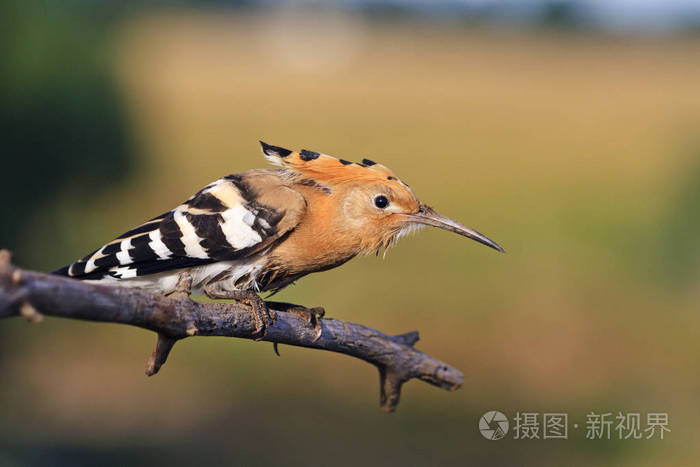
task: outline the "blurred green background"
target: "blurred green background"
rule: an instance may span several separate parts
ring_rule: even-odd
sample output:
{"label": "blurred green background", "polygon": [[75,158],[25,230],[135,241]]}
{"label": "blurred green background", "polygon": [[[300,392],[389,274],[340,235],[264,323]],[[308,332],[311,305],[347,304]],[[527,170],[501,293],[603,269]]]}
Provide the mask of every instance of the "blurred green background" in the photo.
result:
{"label": "blurred green background", "polygon": [[[0,108],[2,168],[0,246],[12,248],[17,265],[48,271],[72,261],[140,222],[175,206],[210,181],[230,173],[265,166],[257,140],[297,149],[306,148],[353,160],[369,157],[394,169],[428,204],[497,240],[508,252],[505,256],[444,231],[424,230],[381,257],[359,258],[338,269],[308,277],[279,294],[279,299],[325,308],[330,316],[364,324],[392,334],[418,329],[422,335],[418,348],[464,371],[464,388],[451,394],[417,382],[406,384],[397,414],[388,415],[378,410],[378,380],[375,368],[344,356],[282,346],[279,359],[268,344],[221,338],[193,338],[179,343],[159,375],[146,379],[142,369],[156,339],[150,332],[122,326],[47,319],[38,327],[17,319],[0,322],[0,465],[123,465],[127,463],[235,465],[697,465],[700,452],[696,434],[700,416],[700,216],[700,37],[692,30],[635,31],[600,28],[577,19],[565,2],[552,5],[530,23],[484,19],[484,15],[429,15],[393,5],[340,9],[318,2],[299,8],[219,2],[6,2],[0,15]],[[477,430],[478,418],[487,411],[569,413],[569,440],[485,440]],[[668,412],[671,431],[663,440],[586,440],[585,417],[590,412]]]}

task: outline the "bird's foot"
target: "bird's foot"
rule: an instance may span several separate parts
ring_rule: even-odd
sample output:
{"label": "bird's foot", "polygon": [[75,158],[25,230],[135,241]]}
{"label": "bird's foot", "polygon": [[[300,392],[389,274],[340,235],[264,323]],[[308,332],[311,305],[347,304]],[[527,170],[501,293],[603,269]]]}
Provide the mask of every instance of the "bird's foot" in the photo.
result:
{"label": "bird's foot", "polygon": [[244,294],[238,298],[236,300],[240,303],[250,306],[252,310],[256,325],[255,332],[257,336],[254,340],[258,341],[262,340],[266,335],[267,327],[273,324],[276,319],[276,315],[274,311],[269,309],[265,301],[252,291],[247,291],[248,293]]}
{"label": "bird's foot", "polygon": [[320,320],[325,316],[325,309],[322,307],[317,307],[309,308],[299,305],[282,302],[267,302],[269,307],[270,306],[277,310],[292,313],[302,318],[307,321],[309,325],[313,328],[316,334],[314,341],[315,342],[321,337],[322,327]]}
{"label": "bird's foot", "polygon": [[189,296],[191,292],[192,284],[193,279],[189,272],[184,272],[179,274],[175,288],[165,295],[180,295],[185,297]]}
{"label": "bird's foot", "polygon": [[267,327],[275,323],[276,317],[275,312],[269,308],[264,300],[257,295],[254,291],[248,290],[226,290],[216,286],[204,287],[205,294],[212,299],[230,299],[235,300],[240,303],[251,307],[256,327],[254,332],[256,341],[262,340],[265,336]]}

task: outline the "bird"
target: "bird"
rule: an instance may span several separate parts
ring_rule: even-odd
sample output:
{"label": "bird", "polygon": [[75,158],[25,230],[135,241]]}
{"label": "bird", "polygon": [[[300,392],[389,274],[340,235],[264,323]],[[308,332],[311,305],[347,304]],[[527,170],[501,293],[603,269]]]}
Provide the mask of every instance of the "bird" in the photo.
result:
{"label": "bird", "polygon": [[338,267],[358,255],[378,253],[391,247],[406,234],[425,226],[432,226],[461,235],[501,252],[503,248],[482,234],[442,215],[418,199],[411,188],[386,166],[365,158],[358,163],[308,150],[294,151],[260,141],[263,155],[276,168],[254,169],[226,176],[207,185],[180,205],[128,231],[91,253],[53,273],[88,282],[138,288],[165,295],[173,293],[183,281],[187,283],[188,293],[202,293],[212,299],[232,299],[251,307],[255,321],[255,334],[264,336],[266,327],[274,323],[275,316],[258,294],[264,292],[276,293],[306,275]]}

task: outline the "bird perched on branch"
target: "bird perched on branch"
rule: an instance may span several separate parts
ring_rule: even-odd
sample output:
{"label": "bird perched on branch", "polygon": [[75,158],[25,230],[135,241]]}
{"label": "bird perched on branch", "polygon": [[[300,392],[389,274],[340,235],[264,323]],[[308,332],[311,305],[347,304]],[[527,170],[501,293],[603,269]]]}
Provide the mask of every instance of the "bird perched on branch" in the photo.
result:
{"label": "bird perched on branch", "polygon": [[504,249],[487,237],[444,216],[420,202],[411,189],[386,167],[367,159],[355,163],[307,150],[297,152],[261,142],[263,154],[278,169],[256,169],[226,176],[208,185],[179,206],[125,233],[87,256],[55,272],[78,279],[129,287],[138,287],[165,294],[174,292],[185,274],[192,288],[216,299],[233,299],[251,306],[255,316],[257,330],[261,335],[273,319],[257,292],[278,291],[305,275],[337,267],[359,254],[371,254],[390,247],[405,234],[422,226],[434,226],[465,236],[499,251]]}

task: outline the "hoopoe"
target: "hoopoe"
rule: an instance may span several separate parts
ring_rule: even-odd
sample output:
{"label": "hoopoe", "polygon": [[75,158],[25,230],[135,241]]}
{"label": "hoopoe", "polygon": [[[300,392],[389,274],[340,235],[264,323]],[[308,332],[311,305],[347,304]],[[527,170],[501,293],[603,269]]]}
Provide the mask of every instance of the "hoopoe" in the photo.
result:
{"label": "hoopoe", "polygon": [[367,159],[356,163],[307,150],[297,152],[261,142],[263,154],[278,169],[255,169],[223,177],[209,184],[179,206],[132,229],[81,259],[54,272],[87,281],[141,288],[164,294],[173,293],[186,273],[193,290],[214,299],[233,299],[251,306],[255,317],[257,333],[262,334],[274,318],[257,292],[270,291],[275,293],[305,275],[337,267],[359,254],[377,253],[392,246],[404,235],[422,226],[433,226],[462,235],[502,252],[502,248],[487,237],[444,216],[420,202],[411,189],[386,167]]}

